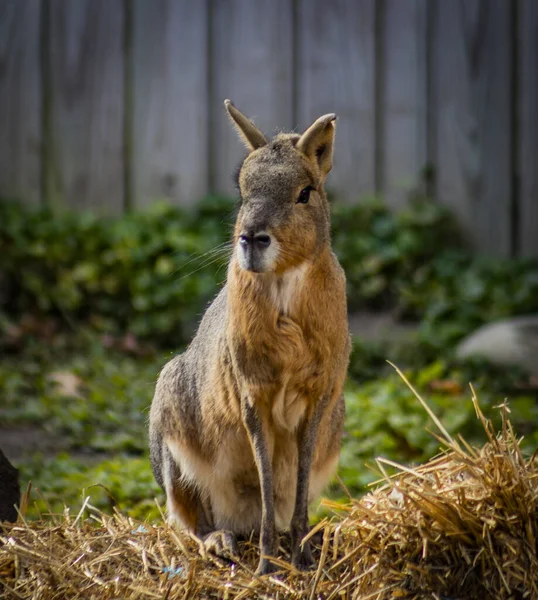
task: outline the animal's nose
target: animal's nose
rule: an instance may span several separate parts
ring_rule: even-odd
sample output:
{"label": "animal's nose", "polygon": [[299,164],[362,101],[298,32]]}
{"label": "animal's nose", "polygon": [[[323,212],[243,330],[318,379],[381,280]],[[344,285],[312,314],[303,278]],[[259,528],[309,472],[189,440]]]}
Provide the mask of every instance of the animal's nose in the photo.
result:
{"label": "animal's nose", "polygon": [[271,241],[271,237],[267,234],[263,233],[257,234],[250,234],[244,233],[239,236],[239,242],[242,247],[246,249],[252,244],[260,249],[265,249],[270,245]]}

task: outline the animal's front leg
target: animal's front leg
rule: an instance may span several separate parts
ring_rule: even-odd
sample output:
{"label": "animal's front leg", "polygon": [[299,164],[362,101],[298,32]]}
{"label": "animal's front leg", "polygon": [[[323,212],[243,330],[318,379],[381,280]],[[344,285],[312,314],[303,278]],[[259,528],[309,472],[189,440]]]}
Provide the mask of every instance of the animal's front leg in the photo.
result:
{"label": "animal's front leg", "polygon": [[260,535],[260,559],[256,574],[267,574],[273,572],[278,568],[266,557],[275,556],[278,544],[275,519],[273,480],[272,466],[263,429],[262,420],[250,398],[245,398],[242,403],[242,409],[243,419],[249,435],[259,476],[262,504],[262,515]]}
{"label": "animal's front leg", "polygon": [[295,507],[291,523],[291,538],[292,564],[303,571],[309,568],[314,564],[309,541],[301,545],[303,539],[309,532],[308,501],[310,474],[316,439],[320,421],[327,403],[327,399],[323,398],[314,409],[313,413],[306,418],[299,429],[298,436],[298,470]]}

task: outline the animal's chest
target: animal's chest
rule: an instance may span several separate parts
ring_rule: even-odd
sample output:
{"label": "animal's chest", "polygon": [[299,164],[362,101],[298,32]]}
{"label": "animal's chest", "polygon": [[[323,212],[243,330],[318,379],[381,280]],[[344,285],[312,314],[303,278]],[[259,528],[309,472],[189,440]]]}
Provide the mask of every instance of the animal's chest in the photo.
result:
{"label": "animal's chest", "polygon": [[327,350],[330,344],[316,313],[316,303],[311,302],[310,294],[315,292],[306,286],[307,267],[303,265],[286,273],[275,281],[270,289],[271,301],[280,315],[282,348],[285,344],[284,338],[295,340],[294,348],[288,357],[282,377],[281,386],[273,402],[273,415],[278,422],[287,424],[287,429],[294,429],[305,410],[310,396],[322,393],[326,378],[324,372],[327,368]]}
{"label": "animal's chest", "polygon": [[284,316],[289,316],[299,310],[304,289],[305,277],[307,269],[306,265],[302,265],[285,273],[280,277],[274,279],[271,283],[269,290],[270,299],[277,311]]}

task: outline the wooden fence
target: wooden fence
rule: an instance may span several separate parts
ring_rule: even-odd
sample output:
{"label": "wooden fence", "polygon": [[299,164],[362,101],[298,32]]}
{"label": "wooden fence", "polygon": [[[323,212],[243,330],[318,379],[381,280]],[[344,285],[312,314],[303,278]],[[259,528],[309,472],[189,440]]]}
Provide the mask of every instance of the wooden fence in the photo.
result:
{"label": "wooden fence", "polygon": [[226,119],[222,102],[228,96],[268,134],[277,128],[302,129],[321,113],[338,113],[337,150],[329,188],[350,203],[369,193],[382,193],[393,207],[402,205],[409,190],[423,183],[436,200],[454,208],[479,250],[490,254],[538,256],[538,0],[0,0],[0,197],[16,197],[31,205],[44,204],[117,213],[164,197],[183,205],[195,203],[209,190],[234,193],[231,175],[243,153]]}

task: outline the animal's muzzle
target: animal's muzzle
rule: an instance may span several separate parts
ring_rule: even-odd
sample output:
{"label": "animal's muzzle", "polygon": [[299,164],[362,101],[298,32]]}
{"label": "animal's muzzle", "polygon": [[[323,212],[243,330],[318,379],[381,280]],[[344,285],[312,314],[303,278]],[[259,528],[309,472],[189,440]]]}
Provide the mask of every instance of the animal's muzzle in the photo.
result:
{"label": "animal's muzzle", "polygon": [[269,251],[272,241],[271,236],[265,232],[260,232],[256,233],[245,231],[238,236],[238,244],[240,249],[239,256],[239,264],[243,269],[255,272],[263,272],[270,268],[271,259],[270,255],[273,254]]}
{"label": "animal's muzzle", "polygon": [[263,250],[268,247],[271,243],[271,238],[268,234],[262,233],[253,235],[245,233],[239,236],[239,243],[243,249],[247,250],[249,246],[255,247],[261,250]]}

